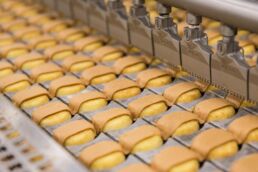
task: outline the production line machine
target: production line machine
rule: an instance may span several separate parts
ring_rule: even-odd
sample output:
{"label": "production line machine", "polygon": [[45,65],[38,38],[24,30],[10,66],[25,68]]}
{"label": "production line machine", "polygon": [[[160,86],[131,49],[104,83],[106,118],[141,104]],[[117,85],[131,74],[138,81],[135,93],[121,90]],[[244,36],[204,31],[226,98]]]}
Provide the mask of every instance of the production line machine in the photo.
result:
{"label": "production line machine", "polygon": [[0,172],[42,172],[56,171],[65,172],[101,171],[128,172],[250,172],[257,172],[258,168],[258,60],[258,0],[252,0],[90,0],[0,0],[0,154]]}

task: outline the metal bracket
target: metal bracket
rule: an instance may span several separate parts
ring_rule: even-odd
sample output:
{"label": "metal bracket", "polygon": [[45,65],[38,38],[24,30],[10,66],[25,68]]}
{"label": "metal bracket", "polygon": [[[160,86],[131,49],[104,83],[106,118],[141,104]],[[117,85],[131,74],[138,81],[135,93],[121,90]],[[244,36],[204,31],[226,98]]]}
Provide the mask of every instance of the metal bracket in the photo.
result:
{"label": "metal bracket", "polygon": [[232,93],[240,96],[248,100],[248,85],[249,71],[250,67],[248,65],[245,61],[244,56],[240,51],[238,44],[234,39],[237,31],[236,29],[225,25],[221,27],[221,32],[223,36],[223,40],[219,41],[217,46],[217,50],[216,54],[212,58],[211,66],[212,68],[212,82],[213,84],[223,88]]}
{"label": "metal bracket", "polygon": [[196,39],[200,39],[204,37],[205,36],[203,31],[200,25],[202,21],[202,17],[197,15],[191,14],[193,13],[188,13],[187,16],[186,20],[189,26],[184,28],[184,38],[188,41],[190,41]]}
{"label": "metal bracket", "polygon": [[189,26],[185,27],[184,30],[184,34],[183,38],[181,42],[181,53],[182,65],[185,70],[189,72],[200,80],[209,83],[211,82],[211,77],[210,64],[212,52],[211,47],[208,46],[208,40],[206,34],[204,33],[200,24],[202,20],[201,16],[195,15],[191,13],[187,13],[187,22]]}
{"label": "metal bracket", "polygon": [[72,1],[70,0],[56,0],[56,4],[57,4],[56,6],[57,10],[63,14],[64,16],[69,17],[73,17],[72,8]]}
{"label": "metal bracket", "polygon": [[130,43],[130,39],[128,21],[128,15],[127,17],[125,6],[124,8],[122,0],[109,0],[107,6],[108,6],[107,15],[108,25],[110,36],[123,43],[129,45]]}
{"label": "metal bracket", "polygon": [[133,3],[133,4],[130,10],[130,15],[134,17],[142,17],[148,15],[148,13],[145,6],[144,5],[144,0],[134,0]]}
{"label": "metal bracket", "polygon": [[171,7],[168,7],[161,4],[158,4],[158,9],[159,15],[155,20],[155,26],[153,29],[153,41],[155,52],[155,57],[159,58],[163,61],[175,67],[181,65],[180,44],[180,37],[178,34],[177,29],[177,25],[174,23],[172,18],[170,17]]}
{"label": "metal bracket", "polygon": [[89,25],[89,9],[90,9],[88,0],[73,0],[73,3],[71,3],[73,16],[74,19],[81,21],[88,25]]}
{"label": "metal bracket", "polygon": [[158,3],[158,11],[159,15],[160,16],[156,17],[155,22],[155,28],[160,29],[171,29],[169,28],[173,29],[173,31],[177,32],[176,28],[176,24],[173,22],[173,18],[170,17],[171,9],[171,7],[165,6],[162,4]]}
{"label": "metal bracket", "polygon": [[115,10],[115,11],[119,10],[124,9],[124,8],[123,4],[121,0],[109,0],[107,3],[108,9],[111,10]]}
{"label": "metal bracket", "polygon": [[249,74],[249,80],[248,84],[249,92],[248,98],[256,102],[258,102],[258,92],[257,94],[258,86],[258,70],[257,66],[252,68],[251,67]]}
{"label": "metal bracket", "polygon": [[104,0],[90,0],[89,3],[90,3],[89,18],[89,23],[91,27],[103,33],[104,34],[109,35],[108,23],[107,22],[106,11],[107,11]]}
{"label": "metal bracket", "polygon": [[237,29],[229,26],[224,25],[222,26],[221,27],[221,33],[223,36],[223,40],[220,40],[217,45],[217,53],[219,56],[223,56],[232,53],[237,53],[240,49],[239,45],[238,44],[234,39],[237,32]]}
{"label": "metal bracket", "polygon": [[57,1],[55,0],[42,0],[43,5],[45,5],[53,10],[56,10],[57,8]]}
{"label": "metal bracket", "polygon": [[131,43],[134,46],[142,50],[146,53],[153,56],[154,54],[153,40],[152,33],[152,27],[148,13],[144,5],[144,0],[135,0],[132,2],[134,2],[130,10],[130,15],[128,23],[129,23],[129,27]]}

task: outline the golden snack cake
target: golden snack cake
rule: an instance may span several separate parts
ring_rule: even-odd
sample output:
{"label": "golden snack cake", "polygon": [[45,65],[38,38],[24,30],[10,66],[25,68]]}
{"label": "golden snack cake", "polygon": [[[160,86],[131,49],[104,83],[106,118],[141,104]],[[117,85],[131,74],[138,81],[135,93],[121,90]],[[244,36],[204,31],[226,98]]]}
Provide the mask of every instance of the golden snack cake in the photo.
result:
{"label": "golden snack cake", "polygon": [[145,54],[142,54],[141,56],[145,61],[148,65],[155,65],[156,61],[157,62],[155,57],[149,56]]}
{"label": "golden snack cake", "polygon": [[154,172],[156,171],[149,166],[143,163],[134,163],[130,164],[125,167],[124,167],[117,172],[133,172],[131,171],[138,172]]}
{"label": "golden snack cake", "polygon": [[125,156],[122,147],[117,143],[113,141],[105,140],[106,141],[101,141],[97,143],[93,144],[86,148],[82,150],[79,156],[79,159],[88,167],[93,170],[106,170],[111,168],[125,161]]}
{"label": "golden snack cake", "polygon": [[239,42],[239,46],[243,48],[242,49],[241,51],[242,51],[244,55],[248,55],[252,54],[256,52],[256,49],[254,44],[252,44],[252,42],[244,40],[240,40]]}
{"label": "golden snack cake", "polygon": [[4,12],[0,14],[0,24],[7,23],[12,21],[16,19],[14,15],[7,12]]}
{"label": "golden snack cake", "polygon": [[193,133],[199,130],[200,126],[203,122],[197,115],[191,112],[185,111],[175,111],[177,112],[172,112],[163,116],[155,122],[155,126],[156,126],[159,128],[164,139],[168,139],[170,137],[177,136],[188,135]]}
{"label": "golden snack cake", "polygon": [[232,122],[231,122],[227,128],[229,132],[230,131],[233,134],[240,144],[248,142],[257,142],[258,140],[258,116],[247,114],[236,119]]}
{"label": "golden snack cake", "polygon": [[123,58],[119,59],[115,61],[114,66],[113,66],[117,74],[125,74],[138,72],[143,70],[146,69],[147,66],[145,60],[140,56],[126,56]]}
{"label": "golden snack cake", "polygon": [[130,12],[130,9],[132,5],[132,1],[130,0],[124,0],[123,3],[124,6],[126,10],[127,14],[131,13]]}
{"label": "golden snack cake", "polygon": [[30,77],[36,82],[43,82],[50,81],[63,76],[64,75],[64,71],[60,67],[53,63],[49,62],[50,63],[45,63],[40,65],[36,67],[31,69]]}
{"label": "golden snack cake", "polygon": [[171,172],[182,171],[187,170],[185,171],[198,172],[199,170],[199,163],[200,159],[199,155],[195,152],[185,147],[181,146],[170,146],[172,147],[167,147],[163,149],[158,153],[154,156],[151,162],[151,167],[157,171],[162,172],[166,172],[170,171]]}
{"label": "golden snack cake", "polygon": [[0,33],[0,47],[12,44],[14,43],[14,39],[12,35],[8,33],[3,32],[5,33]]}
{"label": "golden snack cake", "polygon": [[207,24],[206,29],[217,30],[219,30],[219,26],[220,27],[222,23],[221,22],[212,20],[212,21]]}
{"label": "golden snack cake", "polygon": [[190,102],[197,99],[201,97],[201,93],[199,87],[195,84],[191,82],[181,82],[173,85],[166,89],[163,94],[164,96],[168,101],[171,105],[174,104],[181,103],[185,103]]}
{"label": "golden snack cake", "polygon": [[75,42],[74,45],[77,51],[81,51],[86,52],[93,51],[103,46],[108,42],[108,38],[104,36],[100,35],[90,35]]}
{"label": "golden snack cake", "polygon": [[186,11],[175,7],[172,7],[172,11],[173,17],[174,15],[176,19],[184,20],[186,16],[187,12],[186,14]]}
{"label": "golden snack cake", "polygon": [[194,111],[193,112],[199,115],[200,118],[205,121],[217,121],[226,119],[232,117],[234,114],[235,116],[235,110],[232,104],[226,100],[221,98],[209,98],[211,99],[207,99],[200,102],[194,107]]}
{"label": "golden snack cake", "polygon": [[243,99],[240,97],[236,96],[232,94],[229,94],[224,98],[231,103],[234,107],[236,109],[240,108],[243,102]]}
{"label": "golden snack cake", "polygon": [[207,33],[208,39],[209,40],[210,40],[214,38],[216,38],[216,37],[221,35],[219,31],[212,29],[208,29],[206,30],[205,31],[206,35]]}
{"label": "golden snack cake", "polygon": [[62,44],[58,44],[60,45],[57,45],[53,47],[47,48],[44,52],[44,53],[49,59],[56,60],[62,60],[66,58],[66,57],[73,56],[75,54],[75,50],[74,50],[73,46]]}
{"label": "golden snack cake", "polygon": [[30,50],[28,46],[22,43],[16,43],[8,45],[7,45],[0,48],[0,54],[2,58],[14,58],[18,56],[26,54],[30,52]]}
{"label": "golden snack cake", "polygon": [[209,30],[205,30],[206,35],[207,33],[208,39],[208,45],[209,45],[213,47],[215,47],[217,45],[218,41],[223,39],[223,38],[219,31],[211,29],[207,29]]}
{"label": "golden snack cake", "polygon": [[14,73],[0,79],[0,88],[2,92],[16,92],[24,89],[30,86],[31,85],[31,81],[25,74],[19,73]]}
{"label": "golden snack cake", "polygon": [[13,74],[13,73],[15,70],[14,66],[9,63],[10,62],[4,61],[0,61],[0,78],[7,76],[11,74]]}
{"label": "golden snack cake", "polygon": [[42,64],[46,63],[47,59],[45,56],[37,52],[31,52],[25,55],[18,56],[18,57],[14,59],[14,63],[17,68],[22,69],[24,70],[33,68]]}
{"label": "golden snack cake", "polygon": [[210,19],[210,23],[209,21],[207,28],[210,28],[216,30],[214,29],[219,29],[219,27],[223,24],[219,21],[217,21]]}
{"label": "golden snack cake", "polygon": [[237,32],[236,39],[239,40],[248,40],[248,36],[252,33],[247,30],[241,29],[240,28]]}
{"label": "golden snack cake", "polygon": [[125,51],[121,48],[107,45],[102,47],[101,47],[94,51],[92,55],[92,57],[93,57],[95,61],[100,62],[104,62],[113,61],[118,59],[124,56],[125,56]]}
{"label": "golden snack cake", "polygon": [[85,88],[85,85],[82,83],[83,82],[74,76],[70,75],[66,75],[64,76],[51,81],[50,83],[49,90],[50,94],[54,97],[55,96],[65,96],[71,94],[73,94],[82,90]]}
{"label": "golden snack cake", "polygon": [[202,25],[205,29],[209,23],[213,21],[212,20],[206,17],[203,17],[202,20]]}
{"label": "golden snack cake", "polygon": [[134,118],[150,116],[156,115],[166,111],[168,107],[165,99],[163,96],[154,94],[150,94],[141,97],[137,99],[132,101],[128,104],[128,108],[131,112],[133,114]]}
{"label": "golden snack cake", "polygon": [[128,127],[128,126],[132,124],[132,122],[133,122],[131,113],[126,109],[122,108],[111,108],[98,113],[97,113],[92,117],[92,121],[98,133],[99,132],[105,132],[117,130]]}
{"label": "golden snack cake", "polygon": [[65,20],[61,20],[55,19],[57,20],[52,20],[43,24],[42,27],[42,31],[46,33],[53,33],[60,32],[71,26],[72,23],[69,21]]}
{"label": "golden snack cake", "polygon": [[161,146],[163,143],[162,137],[160,132],[159,129],[151,125],[145,124],[147,125],[142,125],[132,129],[125,132],[121,135],[119,137],[119,142],[123,148],[124,152],[127,153],[133,153],[149,151],[157,148]]}
{"label": "golden snack cake", "polygon": [[3,1],[5,2],[1,3],[1,7],[5,10],[11,10],[15,8],[18,8],[24,5],[23,4],[21,1]]}
{"label": "golden snack cake", "polygon": [[37,4],[33,4],[32,6],[32,4],[29,6],[24,6],[17,8],[16,8],[12,10],[15,15],[18,16],[27,17],[31,16],[36,15],[41,12],[43,12],[43,7]]}
{"label": "golden snack cake", "polygon": [[15,105],[23,109],[36,107],[44,104],[48,102],[50,98],[50,96],[47,90],[46,90],[42,87],[38,85],[33,85],[31,86],[26,88],[15,93],[12,99]]}
{"label": "golden snack cake", "polygon": [[15,20],[1,24],[0,26],[3,30],[12,32],[15,31],[19,30],[20,29],[24,28],[28,26],[28,22],[27,24],[26,20],[22,19],[17,19]]}
{"label": "golden snack cake", "polygon": [[42,35],[38,36],[26,41],[27,45],[32,49],[40,50],[44,50],[54,46],[55,47],[58,43],[58,42],[53,36],[45,34],[46,35]]}
{"label": "golden snack cake", "polygon": [[53,135],[56,140],[61,144],[67,146],[72,146],[84,144],[94,139],[96,135],[96,133],[95,129],[93,125],[87,121],[83,119],[79,119],[81,120],[76,120],[68,122],[57,128],[53,130]]}
{"label": "golden snack cake", "polygon": [[151,68],[153,69],[148,69],[138,73],[137,76],[136,80],[140,87],[142,88],[146,87],[147,88],[158,87],[166,85],[172,82],[172,76],[167,72],[163,70],[155,68]]}
{"label": "golden snack cake", "polygon": [[83,27],[85,28],[68,28],[57,34],[57,38],[61,41],[66,42],[74,42],[81,39],[85,37],[90,33],[90,30],[91,29]]}
{"label": "golden snack cake", "polygon": [[56,14],[50,13],[41,13],[39,14],[33,15],[26,18],[28,22],[29,23],[34,25],[38,25],[40,26],[48,22],[49,22],[57,17]]}
{"label": "golden snack cake", "polygon": [[0,15],[7,14],[5,13],[10,14],[12,12],[7,12],[9,11],[3,8],[3,3],[1,2],[0,6],[1,10]]}
{"label": "golden snack cake", "polygon": [[29,26],[24,28],[23,28],[13,32],[13,36],[14,35],[16,39],[24,40],[24,41],[32,39],[40,35],[41,33],[40,29],[34,26]]}
{"label": "golden snack cake", "polygon": [[80,112],[81,113],[92,111],[99,109],[107,105],[108,103],[107,98],[103,93],[96,91],[90,91],[84,93],[78,94],[72,97],[69,101],[69,106],[74,113]]}
{"label": "golden snack cake", "polygon": [[32,111],[32,120],[34,121],[38,124],[45,127],[50,126],[56,125],[68,120],[71,119],[72,114],[68,106],[60,101],[52,101],[54,102],[50,102],[38,107]]}
{"label": "golden snack cake", "polygon": [[252,54],[246,56],[245,61],[246,62],[248,66],[252,68],[256,66],[257,56],[258,58],[258,53],[256,52]]}
{"label": "golden snack cake", "polygon": [[254,44],[255,44],[257,48],[258,46],[258,35],[256,34],[250,34],[249,36],[249,40]]}
{"label": "golden snack cake", "polygon": [[202,93],[203,92],[204,92],[212,90],[216,90],[217,88],[204,81],[199,80],[195,80],[193,83],[197,85]]}
{"label": "golden snack cake", "polygon": [[119,78],[104,84],[104,88],[103,91],[108,98],[111,99],[115,99],[113,100],[120,99],[125,99],[136,96],[137,95],[141,93],[141,89],[140,88],[136,83],[136,82],[130,80],[125,78]]}
{"label": "golden snack cake", "polygon": [[186,21],[182,21],[182,22],[177,23],[178,29],[178,33],[182,39],[184,33],[184,29],[187,25]]}
{"label": "golden snack cake", "polygon": [[219,35],[213,38],[209,39],[208,43],[211,47],[212,46],[213,51],[215,51],[216,53],[217,49],[216,51],[216,46],[218,42],[219,41],[223,39],[223,36],[219,34]]}
{"label": "golden snack cake", "polygon": [[239,159],[234,162],[233,163],[230,168],[229,171],[230,172],[245,172],[243,171],[248,172],[246,171],[251,172],[256,172],[258,168],[258,153],[252,153],[254,154],[247,155]]}
{"label": "golden snack cake", "polygon": [[237,141],[231,133],[226,131],[222,129],[215,128],[211,128],[201,132],[196,136],[192,139],[191,149],[197,152],[201,155],[202,159],[208,159],[210,160],[221,159],[235,155],[238,151],[238,146]]}
{"label": "golden snack cake", "polygon": [[91,84],[95,85],[105,83],[113,80],[116,79],[116,74],[114,70],[110,67],[102,65],[96,65],[96,66],[86,69],[82,72],[81,77],[81,78],[85,84]]}
{"label": "golden snack cake", "polygon": [[69,57],[68,57],[63,60],[62,65],[66,71],[75,72],[79,72],[89,68],[95,66],[96,63],[89,57],[90,56],[77,54]]}

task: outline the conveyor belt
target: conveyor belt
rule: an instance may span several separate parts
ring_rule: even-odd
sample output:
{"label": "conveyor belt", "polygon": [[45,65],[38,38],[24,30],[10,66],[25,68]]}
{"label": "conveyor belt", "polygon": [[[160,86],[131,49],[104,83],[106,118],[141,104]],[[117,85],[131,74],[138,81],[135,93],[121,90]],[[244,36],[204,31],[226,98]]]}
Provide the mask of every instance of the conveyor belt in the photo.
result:
{"label": "conveyor belt", "polygon": [[[76,23],[72,20],[68,20],[32,4],[13,4],[6,1],[2,7],[11,20],[5,24],[0,22],[3,36],[0,43],[9,44],[0,48],[1,58],[1,74],[6,76],[0,79],[0,88],[3,93],[0,97],[0,107],[2,114],[40,152],[50,163],[54,171],[106,171],[102,168],[109,168],[108,171],[119,171],[125,168],[130,171],[168,171],[172,169],[189,168],[194,171],[208,172],[213,171],[227,171],[231,168],[239,169],[237,160],[249,156],[252,160],[257,158],[258,145],[257,130],[258,119],[256,106],[224,91],[200,81],[184,71],[173,69],[153,57],[148,56],[139,50],[118,42],[81,23]],[[257,161],[248,161],[243,164],[242,169],[252,164]],[[31,169],[36,167],[28,165],[25,158],[25,164]],[[10,38],[11,43],[5,40]]]}
{"label": "conveyor belt", "polygon": [[[74,158],[63,149],[42,130],[38,127],[30,120],[25,116],[23,112],[16,107],[12,105],[8,99],[4,96],[0,94],[0,105],[1,113],[0,117],[4,118],[7,122],[11,124],[16,131],[18,130],[21,136],[23,136],[24,140],[31,144],[37,151],[41,153],[44,158],[42,163],[36,163],[34,164],[30,162],[26,162],[26,154],[18,153],[14,154],[14,157],[17,158],[17,162],[21,161],[25,168],[24,171],[41,171],[40,167],[46,165],[50,166],[45,170],[54,171],[58,171],[67,172],[75,170],[79,172],[86,171],[80,163],[76,162]],[[13,145],[9,145],[13,142],[14,145],[15,142],[22,141],[18,138],[16,138],[11,141],[6,146],[10,152],[20,150]],[[0,137],[1,142],[5,144],[9,142],[7,139],[3,137],[2,132]]]}

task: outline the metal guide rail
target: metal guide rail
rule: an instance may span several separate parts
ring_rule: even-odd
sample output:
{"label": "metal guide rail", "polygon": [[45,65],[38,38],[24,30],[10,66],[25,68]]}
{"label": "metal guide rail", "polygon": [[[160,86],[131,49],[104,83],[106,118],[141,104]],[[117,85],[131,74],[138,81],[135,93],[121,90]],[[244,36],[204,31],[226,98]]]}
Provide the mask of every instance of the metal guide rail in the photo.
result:
{"label": "metal guide rail", "polygon": [[[0,116],[0,122],[1,129],[0,136],[0,144],[1,172],[3,167],[3,172],[8,171],[23,171],[48,172],[52,171],[69,172],[74,170],[79,172],[83,172],[88,171],[65,150],[60,146],[52,139],[41,129],[33,122],[20,110],[15,107],[5,96],[1,94],[0,97],[0,107],[1,111]],[[18,137],[12,137],[13,134],[18,134]]]}

